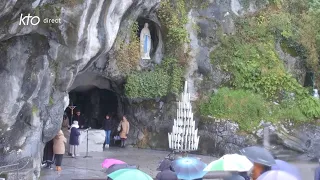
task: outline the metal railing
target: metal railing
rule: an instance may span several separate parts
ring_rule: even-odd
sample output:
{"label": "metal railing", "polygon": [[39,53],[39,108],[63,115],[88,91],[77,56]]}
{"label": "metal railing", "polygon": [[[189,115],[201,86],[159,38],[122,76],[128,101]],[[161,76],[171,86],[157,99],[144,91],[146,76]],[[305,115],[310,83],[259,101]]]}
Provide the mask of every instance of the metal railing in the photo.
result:
{"label": "metal railing", "polygon": [[7,174],[7,176],[9,175],[6,173],[15,172],[16,172],[16,177],[19,177],[19,171],[24,170],[22,169],[26,168],[30,161],[30,160],[28,157],[25,162],[24,159],[20,159],[17,163],[10,164],[8,165],[0,166],[0,176],[5,175],[3,174]]}

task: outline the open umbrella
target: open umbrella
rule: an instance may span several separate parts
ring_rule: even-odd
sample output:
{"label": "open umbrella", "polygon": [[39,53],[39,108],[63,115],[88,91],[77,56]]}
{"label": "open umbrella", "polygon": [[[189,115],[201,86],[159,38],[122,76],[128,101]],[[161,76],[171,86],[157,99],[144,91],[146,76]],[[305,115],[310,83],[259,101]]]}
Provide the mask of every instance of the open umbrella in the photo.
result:
{"label": "open umbrella", "polygon": [[226,177],[227,178],[223,178],[223,180],[244,180],[246,179],[241,176],[236,174],[234,174],[234,175]]}
{"label": "open umbrella", "polygon": [[272,171],[268,171],[259,176],[257,180],[298,180],[297,178],[292,175],[291,175],[288,173],[283,171],[277,170],[270,170]]}
{"label": "open umbrella", "polygon": [[111,173],[120,169],[137,169],[137,167],[135,166],[130,165],[126,164],[115,164],[111,166],[107,169],[106,173],[108,174],[112,174]]}
{"label": "open umbrella", "polygon": [[196,158],[188,157],[184,157],[186,158],[181,158],[174,161],[173,161],[171,166],[176,173],[178,177],[178,179],[182,179],[186,180],[202,178],[206,173],[203,170],[207,165],[201,161]]}
{"label": "open umbrella", "polygon": [[163,159],[165,160],[162,160],[157,169],[157,171],[163,171],[169,169],[170,169],[170,167],[172,163],[173,162],[168,159]]}
{"label": "open umbrella", "polygon": [[203,171],[229,171],[246,172],[251,170],[253,166],[253,163],[245,156],[240,155],[236,154],[228,154],[226,155],[225,155],[219,159],[210,163]]}
{"label": "open umbrella", "polygon": [[264,165],[269,166],[275,165],[276,163],[272,155],[269,151],[264,148],[256,146],[250,146],[252,147],[247,147],[241,150],[240,151],[241,154],[245,156],[250,160],[253,162]]}
{"label": "open umbrella", "polygon": [[302,180],[299,170],[293,165],[287,162],[280,160],[276,159],[278,160],[274,160],[276,161],[276,165],[274,165],[270,168],[273,170],[280,170],[288,173],[294,176],[299,180]]}
{"label": "open umbrella", "polygon": [[103,163],[102,164],[103,169],[104,168],[108,168],[113,165],[116,164],[126,164],[126,163],[120,160],[114,159],[105,159]]}
{"label": "open umbrella", "polygon": [[108,175],[108,177],[112,179],[113,180],[146,180],[154,180],[149,175],[139,170],[135,169],[120,169]]}

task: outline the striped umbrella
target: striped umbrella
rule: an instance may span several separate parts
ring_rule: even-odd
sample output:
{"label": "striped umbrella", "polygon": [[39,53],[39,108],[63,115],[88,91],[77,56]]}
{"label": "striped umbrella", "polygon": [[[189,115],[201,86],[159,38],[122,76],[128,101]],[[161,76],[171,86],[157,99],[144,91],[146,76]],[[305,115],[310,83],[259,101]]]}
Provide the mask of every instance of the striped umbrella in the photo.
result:
{"label": "striped umbrella", "polygon": [[236,154],[229,154],[225,155],[219,159],[210,163],[204,170],[205,171],[229,171],[246,172],[251,170],[253,166],[253,164],[249,159],[244,156]]}

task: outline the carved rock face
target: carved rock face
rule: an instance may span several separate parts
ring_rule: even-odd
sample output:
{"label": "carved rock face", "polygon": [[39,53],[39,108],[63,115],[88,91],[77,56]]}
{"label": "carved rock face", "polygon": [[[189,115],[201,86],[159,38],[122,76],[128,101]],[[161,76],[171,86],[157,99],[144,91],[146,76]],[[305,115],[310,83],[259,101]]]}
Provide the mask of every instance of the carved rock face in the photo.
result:
{"label": "carved rock face", "polygon": [[[10,164],[21,161],[22,168],[29,158],[28,168],[34,169],[33,174],[34,178],[39,176],[40,162],[44,143],[53,138],[61,127],[63,113],[68,103],[68,91],[71,87],[75,78],[79,73],[87,70],[96,60],[106,56],[114,43],[120,28],[120,23],[128,20],[128,15],[133,13],[130,7],[135,6],[135,12],[144,13],[142,9],[148,11],[158,4],[159,0],[133,2],[132,0],[108,1],[103,0],[93,1],[81,1],[84,3],[71,5],[59,4],[55,7],[45,1],[38,3],[20,0],[16,1],[6,0],[0,3],[0,72],[0,101],[0,164]],[[58,12],[61,23],[57,25],[40,24],[36,26],[25,25],[19,26],[19,14],[17,6],[24,12],[34,14],[38,5],[41,17],[50,15],[50,12]]]}

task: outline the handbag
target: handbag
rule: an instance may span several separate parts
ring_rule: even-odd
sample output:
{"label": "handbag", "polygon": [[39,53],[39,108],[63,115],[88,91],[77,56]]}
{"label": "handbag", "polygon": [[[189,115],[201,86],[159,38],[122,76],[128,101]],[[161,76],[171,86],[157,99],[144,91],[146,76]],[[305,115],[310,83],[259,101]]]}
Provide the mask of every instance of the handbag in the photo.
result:
{"label": "handbag", "polygon": [[117,131],[120,132],[121,130],[121,122],[118,126]]}

